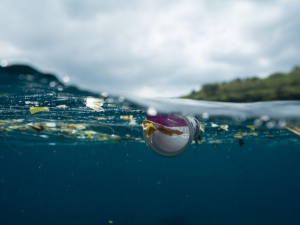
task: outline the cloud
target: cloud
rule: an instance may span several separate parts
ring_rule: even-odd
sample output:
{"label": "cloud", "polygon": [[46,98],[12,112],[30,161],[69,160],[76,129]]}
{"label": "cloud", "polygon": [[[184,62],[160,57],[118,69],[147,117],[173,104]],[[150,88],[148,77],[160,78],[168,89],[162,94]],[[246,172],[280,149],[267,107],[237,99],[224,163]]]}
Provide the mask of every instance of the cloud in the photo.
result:
{"label": "cloud", "polygon": [[193,89],[210,82],[225,81],[238,77],[258,75],[263,76],[276,71],[286,71],[299,64],[300,32],[298,28],[300,24],[300,17],[297,11],[300,5],[297,0],[277,1],[239,1],[235,0],[219,1],[175,1],[133,1],[96,1],[46,0],[42,2],[34,0],[21,1],[17,4],[7,0],[0,2],[0,25],[3,29],[0,35],[0,58],[15,62],[30,62],[41,68],[53,71],[62,77],[68,75],[74,83],[84,88],[111,93],[121,92],[148,96],[178,96],[186,94]]}

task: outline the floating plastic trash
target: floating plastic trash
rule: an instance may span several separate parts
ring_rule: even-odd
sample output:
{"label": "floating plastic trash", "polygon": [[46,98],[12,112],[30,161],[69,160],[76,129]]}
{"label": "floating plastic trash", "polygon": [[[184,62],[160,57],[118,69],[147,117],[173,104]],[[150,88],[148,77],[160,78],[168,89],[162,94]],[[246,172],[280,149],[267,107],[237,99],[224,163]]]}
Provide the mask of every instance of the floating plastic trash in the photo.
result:
{"label": "floating plastic trash", "polygon": [[199,124],[198,120],[192,117],[159,114],[152,116],[148,114],[142,125],[144,133],[143,131],[145,141],[148,147],[160,155],[165,156],[176,156],[186,151],[191,144],[195,137],[196,139],[199,132]]}

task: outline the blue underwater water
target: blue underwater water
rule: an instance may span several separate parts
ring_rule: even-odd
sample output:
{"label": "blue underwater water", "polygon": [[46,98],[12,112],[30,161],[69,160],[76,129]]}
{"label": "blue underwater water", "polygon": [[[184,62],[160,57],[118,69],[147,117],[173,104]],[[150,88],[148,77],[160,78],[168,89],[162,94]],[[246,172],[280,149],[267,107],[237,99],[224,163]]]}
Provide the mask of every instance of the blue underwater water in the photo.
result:
{"label": "blue underwater water", "polygon": [[[16,66],[1,69],[0,96],[0,224],[73,224],[187,225],[205,224],[210,225],[295,225],[300,224],[300,170],[299,101],[244,104],[235,104],[187,101],[175,99],[126,99],[122,96],[110,96],[81,91],[63,84],[52,75],[41,73],[27,66]],[[203,124],[204,130],[198,145],[193,142],[186,152],[176,157],[163,157],[153,151],[146,146],[141,125],[150,109],[162,113],[194,116]],[[47,107],[48,111],[31,113],[29,108]],[[220,128],[221,124],[228,125],[228,131]],[[93,105],[87,105],[88,99],[92,99]]]}

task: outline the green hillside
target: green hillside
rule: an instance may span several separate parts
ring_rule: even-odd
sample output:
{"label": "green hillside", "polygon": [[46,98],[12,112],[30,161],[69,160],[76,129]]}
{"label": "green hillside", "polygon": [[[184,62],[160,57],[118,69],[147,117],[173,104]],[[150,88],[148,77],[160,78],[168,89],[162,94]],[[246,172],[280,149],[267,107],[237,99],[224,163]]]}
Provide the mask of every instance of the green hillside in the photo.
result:
{"label": "green hillside", "polygon": [[276,73],[271,75],[267,78],[263,79],[255,78],[250,78],[243,80],[237,79],[233,81],[226,83],[222,83],[208,84],[204,85],[198,93],[194,91],[190,94],[181,98],[200,100],[216,101],[227,102],[251,102],[262,101],[285,100],[300,100],[300,68],[297,67],[290,72],[286,74],[282,73]]}

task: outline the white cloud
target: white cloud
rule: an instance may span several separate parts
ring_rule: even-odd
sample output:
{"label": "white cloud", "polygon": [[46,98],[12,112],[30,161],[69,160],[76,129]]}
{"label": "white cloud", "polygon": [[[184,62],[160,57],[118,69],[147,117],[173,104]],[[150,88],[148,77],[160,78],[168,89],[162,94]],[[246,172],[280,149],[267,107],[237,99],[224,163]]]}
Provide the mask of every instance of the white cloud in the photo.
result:
{"label": "white cloud", "polygon": [[281,1],[198,1],[194,0],[186,1],[125,1],[98,1],[94,0],[80,1],[69,1],[47,0],[42,2],[34,0],[22,1],[17,4],[7,0],[0,2],[0,26],[4,28],[0,35],[0,59],[4,59],[31,62],[45,69],[50,69],[62,77],[69,76],[71,80],[82,87],[99,91],[133,93],[146,96],[177,96],[186,94],[198,85],[210,82],[224,81],[237,77],[258,75],[290,69],[299,63],[300,32],[298,30],[300,18],[296,9],[300,6],[297,0]]}

